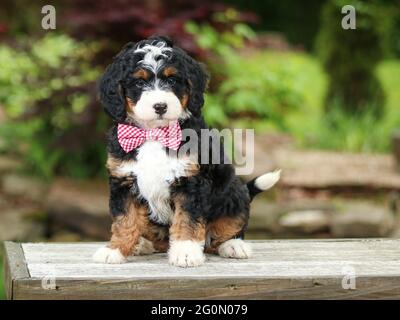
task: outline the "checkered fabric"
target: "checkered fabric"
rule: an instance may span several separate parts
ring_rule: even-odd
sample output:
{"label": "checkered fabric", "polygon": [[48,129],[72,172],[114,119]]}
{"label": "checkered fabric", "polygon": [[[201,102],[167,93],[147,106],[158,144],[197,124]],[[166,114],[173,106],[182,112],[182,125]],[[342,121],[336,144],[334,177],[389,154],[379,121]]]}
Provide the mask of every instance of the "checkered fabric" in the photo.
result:
{"label": "checkered fabric", "polygon": [[134,126],[123,124],[118,124],[118,140],[123,150],[127,153],[138,147],[143,144],[147,140],[153,140],[158,141],[164,146],[171,149],[176,150],[179,148],[181,142],[182,134],[180,126],[177,120],[170,124],[170,126],[151,129],[142,129]]}

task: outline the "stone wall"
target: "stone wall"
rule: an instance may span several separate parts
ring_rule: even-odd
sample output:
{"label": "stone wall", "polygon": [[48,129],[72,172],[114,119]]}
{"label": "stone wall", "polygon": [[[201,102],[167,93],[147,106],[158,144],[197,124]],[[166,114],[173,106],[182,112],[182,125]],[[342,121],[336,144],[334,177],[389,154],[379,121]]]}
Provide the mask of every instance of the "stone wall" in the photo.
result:
{"label": "stone wall", "polygon": [[[302,152],[292,150],[285,139],[283,148],[262,149],[261,145],[274,146],[273,142],[258,141],[256,147],[256,169],[261,173],[277,168],[283,168],[283,178],[279,185],[257,197],[252,204],[247,238],[311,238],[375,237],[396,236],[400,234],[398,213],[400,208],[398,183],[399,177],[391,172],[392,161],[386,156],[368,156],[369,168],[361,180],[362,171],[366,171],[364,162],[366,155],[360,156],[318,152]],[[32,177],[21,174],[19,161],[10,157],[0,156],[0,240],[33,241],[43,240],[66,241],[105,240],[109,238],[111,221],[108,211],[108,188],[106,179],[80,182],[64,178],[56,178],[49,184]],[[380,170],[386,173],[369,184],[369,177],[373,177],[373,170]],[[343,174],[337,178],[329,172],[329,168]],[[354,169],[350,171],[341,170],[342,167]],[[350,161],[352,165],[346,165],[346,161]]]}

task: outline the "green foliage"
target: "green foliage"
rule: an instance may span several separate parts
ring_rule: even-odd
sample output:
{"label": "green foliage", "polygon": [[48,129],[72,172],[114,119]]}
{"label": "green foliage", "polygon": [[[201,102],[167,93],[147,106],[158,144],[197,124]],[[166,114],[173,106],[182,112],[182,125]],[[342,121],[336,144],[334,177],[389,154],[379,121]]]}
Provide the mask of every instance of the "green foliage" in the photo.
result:
{"label": "green foliage", "polygon": [[321,29],[317,41],[317,49],[324,67],[330,77],[330,82],[326,98],[325,106],[327,111],[336,113],[335,108],[340,108],[344,113],[355,115],[369,114],[378,117],[382,116],[384,109],[384,93],[380,84],[374,73],[375,68],[384,55],[384,42],[387,27],[382,27],[382,23],[390,13],[390,7],[377,0],[359,1],[353,1],[352,5],[356,8],[356,30],[346,30],[342,28],[341,23],[343,16],[340,9],[349,3],[345,0],[329,0],[323,8]]}
{"label": "green foliage", "polygon": [[274,0],[251,1],[247,0],[224,0],[225,3],[229,3],[242,10],[253,12],[260,18],[254,26],[257,30],[283,33],[290,43],[297,45],[305,46],[307,49],[311,49],[316,35],[318,31],[319,23],[319,17],[320,9],[327,0],[307,0],[306,6],[303,1],[283,0],[278,1]]}
{"label": "green foliage", "polygon": [[[323,117],[317,128],[309,131],[308,140],[308,144],[320,149],[329,149],[354,152],[364,152],[368,153],[375,152],[386,152],[390,150],[390,136],[396,126],[387,121],[377,122],[374,114],[366,113],[360,116],[350,116],[339,109],[334,109],[328,117]],[[400,125],[400,121],[397,121],[397,126]]]}
{"label": "green foliage", "polygon": [[23,158],[30,172],[48,178],[57,173],[80,177],[95,175],[102,171],[104,156],[103,139],[95,140],[104,130],[105,121],[98,114],[95,93],[93,89],[94,83],[101,71],[89,64],[99,47],[98,43],[78,43],[68,36],[51,34],[33,42],[23,38],[17,49],[4,45],[0,45],[0,88],[0,103],[4,108],[8,121],[0,127],[0,135],[6,143],[2,148]]}
{"label": "green foliage", "polygon": [[245,42],[237,46],[222,40],[211,27],[194,25],[191,30],[201,41],[203,47],[211,49],[216,54],[209,59],[208,64],[219,83],[212,85],[207,95],[204,111],[207,122],[214,126],[249,127],[264,131],[280,131],[292,135],[300,146],[307,148],[315,148],[356,152],[390,152],[390,138],[394,129],[400,127],[400,109],[397,104],[400,99],[400,62],[395,60],[381,62],[372,69],[373,76],[382,88],[387,98],[384,106],[386,111],[378,122],[373,105],[367,100],[364,112],[355,116],[351,116],[339,106],[334,106],[332,112],[328,114],[324,108],[324,101],[329,89],[328,78],[318,60],[305,53],[243,50]]}
{"label": "green foliage", "polygon": [[215,20],[221,23],[233,25],[230,29],[222,31],[217,30],[209,24],[205,24],[199,25],[193,22],[186,23],[185,30],[195,36],[195,41],[201,48],[209,51],[222,57],[233,55],[235,54],[235,49],[243,48],[246,40],[254,38],[256,33],[247,25],[236,21],[238,13],[233,9],[229,9],[224,12],[220,12],[215,15]]}
{"label": "green foliage", "polygon": [[263,55],[252,54],[250,59],[248,53],[244,52],[246,39],[254,37],[254,32],[247,26],[243,24],[235,24],[231,30],[220,33],[209,25],[198,25],[191,23],[186,26],[188,31],[194,34],[199,46],[210,51],[214,54],[208,59],[208,65],[214,78],[219,79],[218,83],[211,82],[210,91],[207,95],[204,113],[206,121],[213,126],[224,126],[228,125],[258,127],[266,124],[265,120],[269,120],[269,124],[281,129],[285,128],[284,114],[290,110],[298,107],[302,100],[295,87],[295,83],[292,81],[293,73],[289,66],[283,63],[270,68],[265,65]]}
{"label": "green foliage", "polygon": [[301,107],[286,114],[287,132],[291,134],[299,145],[303,147],[355,152],[388,152],[391,148],[391,134],[395,129],[400,127],[400,109],[397,102],[400,101],[400,60],[390,60],[380,63],[375,71],[377,77],[383,88],[387,97],[386,102],[386,113],[378,122],[374,115],[368,111],[358,116],[350,116],[339,108],[335,108],[328,117],[323,107],[325,93],[327,89],[327,78],[317,60],[309,56],[290,53],[286,54],[265,53],[266,62],[272,65],[278,64],[284,61],[288,64],[296,64],[296,75],[294,80],[298,85],[298,90],[304,98],[304,102]]}

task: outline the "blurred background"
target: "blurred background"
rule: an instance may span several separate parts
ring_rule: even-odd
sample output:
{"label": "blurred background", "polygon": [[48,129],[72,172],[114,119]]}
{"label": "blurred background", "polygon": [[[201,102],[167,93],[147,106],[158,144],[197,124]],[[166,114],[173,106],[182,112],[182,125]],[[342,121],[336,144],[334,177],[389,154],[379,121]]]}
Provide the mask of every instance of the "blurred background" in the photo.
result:
{"label": "blurred background", "polygon": [[[167,35],[196,58],[206,64],[212,76],[204,110],[205,119],[216,128],[252,128],[256,130],[255,175],[277,168],[283,168],[283,178],[278,186],[253,202],[248,238],[264,239],[271,238],[395,237],[400,233],[400,0],[310,0],[306,5],[300,1],[190,0],[113,0],[26,1],[1,0],[0,10],[0,240],[31,241],[70,241],[107,240],[109,236],[108,191],[105,167],[105,133],[110,124],[96,98],[96,81],[106,66],[126,42],[139,40],[154,34]],[[42,30],[41,7],[51,3],[56,9],[56,30]],[[356,8],[356,30],[343,30],[341,8],[348,3]],[[0,279],[0,298],[4,295]]]}

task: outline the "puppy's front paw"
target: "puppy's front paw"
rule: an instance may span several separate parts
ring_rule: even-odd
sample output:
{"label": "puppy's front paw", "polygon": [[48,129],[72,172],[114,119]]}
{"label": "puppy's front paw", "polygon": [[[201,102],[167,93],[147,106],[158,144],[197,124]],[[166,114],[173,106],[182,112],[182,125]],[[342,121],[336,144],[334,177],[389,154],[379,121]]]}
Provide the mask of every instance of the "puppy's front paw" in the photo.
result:
{"label": "puppy's front paw", "polygon": [[169,263],[172,265],[182,267],[193,267],[202,265],[205,261],[205,256],[203,252],[203,246],[201,243],[189,240],[182,241],[174,241],[172,242],[168,253],[169,257]]}
{"label": "puppy's front paw", "polygon": [[114,249],[107,247],[102,247],[97,250],[93,256],[93,260],[94,262],[111,264],[119,264],[124,263],[127,261],[126,259],[121,253],[119,249]]}
{"label": "puppy's front paw", "polygon": [[250,245],[242,240],[243,239],[231,239],[221,244],[218,248],[218,252],[221,257],[230,258],[244,259],[249,258],[252,254],[252,250]]}

